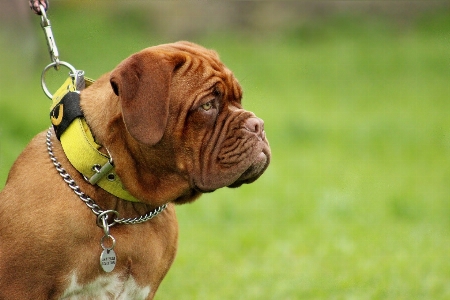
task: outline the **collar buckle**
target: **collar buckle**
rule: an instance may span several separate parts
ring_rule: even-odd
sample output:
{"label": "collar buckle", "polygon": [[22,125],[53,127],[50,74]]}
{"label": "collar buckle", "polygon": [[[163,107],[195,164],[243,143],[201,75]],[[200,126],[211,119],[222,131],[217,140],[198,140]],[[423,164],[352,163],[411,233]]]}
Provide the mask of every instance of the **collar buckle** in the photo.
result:
{"label": "collar buckle", "polygon": [[[97,164],[93,166],[93,170],[95,171],[95,174],[89,178],[85,178],[90,184],[94,185],[101,179],[107,175],[114,167],[112,160],[108,160],[103,166],[101,166]],[[107,179],[111,180],[110,178]],[[111,179],[114,180],[114,178]]]}

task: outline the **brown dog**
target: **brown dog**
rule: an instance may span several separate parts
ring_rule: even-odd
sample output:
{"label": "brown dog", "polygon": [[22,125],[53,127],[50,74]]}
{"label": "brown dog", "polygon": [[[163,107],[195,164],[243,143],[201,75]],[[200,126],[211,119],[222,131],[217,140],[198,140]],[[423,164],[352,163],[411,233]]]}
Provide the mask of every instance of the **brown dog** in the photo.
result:
{"label": "brown dog", "polygon": [[[234,76],[220,61],[215,52],[188,42],[180,42],[148,48],[127,58],[110,73],[104,75],[80,94],[80,105],[85,118],[73,127],[85,135],[80,139],[61,137],[61,144],[53,132],[38,134],[21,154],[11,169],[6,185],[0,196],[0,299],[152,299],[175,257],[178,231],[174,205],[193,201],[205,192],[211,192],[224,186],[235,187],[255,181],[269,165],[270,149],[264,133],[262,120],[241,107],[242,90]],[[110,161],[105,188],[88,182],[86,172],[103,173],[99,169],[84,171],[82,164],[90,164],[89,159],[78,153],[75,164],[69,154],[71,150],[64,143],[77,147],[84,144],[97,146],[96,152]],[[122,188],[118,195],[108,190],[108,181],[119,181]],[[126,224],[120,222],[120,218],[136,218],[146,214],[146,218]],[[53,125],[60,125],[59,115],[55,112],[52,116]],[[158,208],[153,219],[148,218],[148,213]],[[115,269],[107,269],[111,263]]]}

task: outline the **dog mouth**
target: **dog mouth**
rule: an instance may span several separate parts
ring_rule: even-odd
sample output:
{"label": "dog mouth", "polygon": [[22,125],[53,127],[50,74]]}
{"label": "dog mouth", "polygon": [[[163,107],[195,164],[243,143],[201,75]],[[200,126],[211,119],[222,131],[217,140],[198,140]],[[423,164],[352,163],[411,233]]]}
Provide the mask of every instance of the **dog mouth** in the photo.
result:
{"label": "dog mouth", "polygon": [[269,164],[270,159],[270,155],[266,151],[262,151],[256,158],[254,162],[250,166],[236,181],[228,186],[230,188],[235,188],[239,187],[244,184],[248,184],[252,183],[258,179],[264,172],[267,168]]}
{"label": "dog mouth", "polygon": [[[270,152],[265,150],[258,154],[252,164],[232,183],[228,185],[222,185],[221,187],[237,188],[244,184],[248,184],[252,183],[258,179],[264,172],[267,168],[269,164],[270,160]],[[191,185],[193,189],[197,192],[202,193],[209,193],[213,192],[220,187],[215,188],[207,187],[197,184],[194,179]]]}

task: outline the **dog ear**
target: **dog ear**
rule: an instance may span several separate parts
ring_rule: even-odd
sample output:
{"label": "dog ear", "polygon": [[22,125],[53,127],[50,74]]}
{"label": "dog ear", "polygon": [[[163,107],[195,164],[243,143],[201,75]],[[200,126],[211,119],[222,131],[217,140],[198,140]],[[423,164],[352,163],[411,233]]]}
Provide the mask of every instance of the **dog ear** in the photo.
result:
{"label": "dog ear", "polygon": [[120,97],[123,118],[126,128],[133,137],[140,142],[149,145],[154,145],[160,141],[164,133],[167,123],[169,111],[169,93],[171,81],[174,69],[180,64],[180,59],[175,59],[166,55],[162,52],[148,50],[137,53],[131,56],[119,64],[112,72],[110,76],[110,83],[115,94]]}

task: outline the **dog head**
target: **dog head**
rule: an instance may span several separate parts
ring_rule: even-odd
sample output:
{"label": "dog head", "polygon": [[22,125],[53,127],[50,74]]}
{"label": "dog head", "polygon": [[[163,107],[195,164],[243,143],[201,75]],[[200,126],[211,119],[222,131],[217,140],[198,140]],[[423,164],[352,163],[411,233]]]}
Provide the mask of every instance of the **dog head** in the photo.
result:
{"label": "dog head", "polygon": [[[219,59],[217,53],[192,43],[180,42],[144,49],[121,62],[111,73],[109,79],[112,90],[117,98],[121,112],[121,118],[128,136],[128,148],[136,162],[133,166],[124,166],[116,157],[117,172],[132,167],[136,169],[136,180],[144,180],[148,171],[160,178],[170,178],[174,185],[180,185],[180,190],[174,199],[180,203],[194,200],[200,193],[211,192],[222,187],[235,187],[255,181],[266,169],[270,160],[270,148],[265,134],[263,121],[242,107],[242,89],[233,74]],[[132,193],[133,187],[126,186]],[[123,178],[125,185],[127,180]]]}

